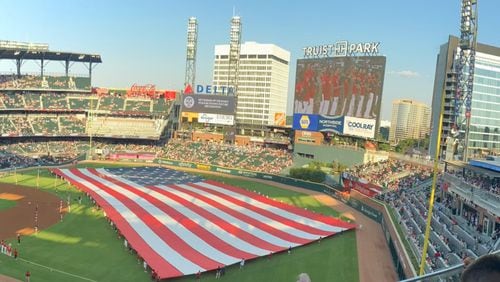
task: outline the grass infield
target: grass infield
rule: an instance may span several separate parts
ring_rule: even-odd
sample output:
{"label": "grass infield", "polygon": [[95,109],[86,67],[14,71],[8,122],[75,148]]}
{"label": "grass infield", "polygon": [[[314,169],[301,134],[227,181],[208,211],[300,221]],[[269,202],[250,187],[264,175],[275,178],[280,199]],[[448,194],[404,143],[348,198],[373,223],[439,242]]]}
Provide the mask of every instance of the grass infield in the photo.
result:
{"label": "grass infield", "polygon": [[1,199],[0,200],[0,211],[4,209],[8,209],[13,207],[16,206],[16,201]]}
{"label": "grass infield", "polygon": [[[39,188],[37,188],[37,168],[26,172],[17,173],[18,184],[44,190],[57,195],[65,200],[69,197],[71,201],[71,212],[66,215],[63,221],[35,235],[24,237],[20,246],[13,238],[9,241],[18,247],[21,260],[16,260],[0,254],[0,273],[23,280],[25,271],[30,270],[33,280],[40,281],[151,281],[149,274],[145,273],[134,255],[125,250],[122,240],[118,240],[115,232],[109,225],[101,212],[94,209],[90,201],[79,191],[60,180],[56,180],[47,170],[40,170]],[[286,253],[273,255],[272,259],[262,258],[251,261],[247,261],[243,270],[236,266],[227,267],[226,275],[221,280],[242,282],[249,281],[296,281],[297,275],[303,272],[308,273],[313,281],[359,281],[355,231],[349,231],[310,245],[293,249],[291,256]],[[310,196],[260,183],[211,175],[202,176],[253,191],[259,192],[275,199],[329,215],[338,216],[337,212],[322,205]],[[202,274],[202,281],[216,281],[214,272]],[[15,183],[15,179],[12,175],[0,178],[1,183]],[[173,281],[194,281],[193,275],[170,280]],[[104,167],[99,164],[83,164],[78,167]],[[80,194],[83,200],[81,205],[76,200]]]}

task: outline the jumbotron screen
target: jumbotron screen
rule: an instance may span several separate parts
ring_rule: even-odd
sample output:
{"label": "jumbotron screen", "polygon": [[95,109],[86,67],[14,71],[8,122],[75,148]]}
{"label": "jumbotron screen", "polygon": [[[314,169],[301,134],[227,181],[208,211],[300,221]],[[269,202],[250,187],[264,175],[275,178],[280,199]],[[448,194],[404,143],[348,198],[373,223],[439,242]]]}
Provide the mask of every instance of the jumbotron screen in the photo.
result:
{"label": "jumbotron screen", "polygon": [[334,116],[346,116],[370,119],[377,119],[380,112],[386,57],[382,56],[354,56],[350,57],[334,57],[315,59],[298,59],[297,64],[294,107],[294,113]]}

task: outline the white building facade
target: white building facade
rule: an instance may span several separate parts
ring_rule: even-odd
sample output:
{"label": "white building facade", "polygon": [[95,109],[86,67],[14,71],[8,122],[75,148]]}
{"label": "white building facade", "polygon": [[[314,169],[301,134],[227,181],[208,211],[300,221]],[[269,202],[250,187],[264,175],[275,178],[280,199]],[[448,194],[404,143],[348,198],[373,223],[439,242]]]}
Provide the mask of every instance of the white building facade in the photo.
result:
{"label": "white building facade", "polygon": [[[274,121],[275,113],[285,113],[287,103],[288,91],[290,52],[279,47],[273,44],[261,44],[254,42],[246,42],[241,45],[240,58],[238,76],[237,101],[236,122],[240,124],[265,125],[273,125]],[[218,86],[225,86],[229,84],[228,81],[229,45],[216,45],[213,75],[213,85]]]}
{"label": "white building facade", "polygon": [[[471,114],[468,140],[464,140],[468,147],[468,158],[478,158],[487,154],[497,155],[500,151],[500,47],[493,46],[477,43],[473,90],[471,102]],[[454,107],[454,101],[456,78],[453,64],[457,58],[459,38],[450,36],[447,42],[441,46],[437,59],[432,106],[431,127],[431,137],[429,151],[430,155],[434,156],[437,146],[437,140],[439,124],[439,115],[443,107],[443,118],[441,134],[441,158],[452,161],[460,152],[451,141],[450,134],[453,123]],[[462,110],[459,120],[466,119]],[[444,94],[444,105],[440,102]],[[464,135],[464,128],[459,131]]]}
{"label": "white building facade", "polygon": [[430,133],[430,107],[422,103],[411,100],[395,100],[393,102],[391,126],[389,136],[389,141],[392,143],[397,143],[401,140],[408,139],[417,139],[426,138],[424,137]]}

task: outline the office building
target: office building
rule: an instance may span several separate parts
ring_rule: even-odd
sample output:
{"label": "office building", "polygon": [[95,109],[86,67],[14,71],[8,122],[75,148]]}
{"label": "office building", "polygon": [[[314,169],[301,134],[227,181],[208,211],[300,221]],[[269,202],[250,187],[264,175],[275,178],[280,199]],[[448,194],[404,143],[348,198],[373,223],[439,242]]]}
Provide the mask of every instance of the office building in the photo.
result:
{"label": "office building", "polygon": [[425,138],[425,136],[429,134],[430,118],[430,108],[425,104],[411,100],[405,100],[397,100],[393,101],[392,116],[391,125],[389,135],[389,141],[394,144],[398,143],[400,140],[411,139],[418,139]]}
{"label": "office building", "polygon": [[[283,49],[273,44],[261,44],[254,42],[247,42],[241,45],[239,66],[237,78],[238,83],[237,92],[237,107],[236,120],[238,124],[265,125],[274,125],[275,113],[285,113],[286,109],[288,92],[289,70],[290,52]],[[213,84],[217,86],[224,86],[228,85],[228,63],[229,45],[215,45],[215,57],[213,75]]]}
{"label": "office building", "polygon": [[[498,154],[500,146],[500,48],[478,43],[475,56],[474,83],[471,103],[471,115],[469,135],[467,142],[469,154],[468,158],[473,158],[489,154]],[[452,145],[460,151],[459,144],[450,142],[450,131],[453,124],[454,102],[454,97],[456,89],[456,75],[453,62],[457,59],[459,50],[458,46],[459,38],[450,35],[448,42],[441,45],[437,60],[432,104],[431,127],[431,136],[429,154],[433,157],[436,150],[439,118],[442,96],[445,95],[442,130],[441,135],[441,157],[448,160],[456,158],[456,150],[452,149]],[[462,111],[461,119],[464,119],[464,111]]]}

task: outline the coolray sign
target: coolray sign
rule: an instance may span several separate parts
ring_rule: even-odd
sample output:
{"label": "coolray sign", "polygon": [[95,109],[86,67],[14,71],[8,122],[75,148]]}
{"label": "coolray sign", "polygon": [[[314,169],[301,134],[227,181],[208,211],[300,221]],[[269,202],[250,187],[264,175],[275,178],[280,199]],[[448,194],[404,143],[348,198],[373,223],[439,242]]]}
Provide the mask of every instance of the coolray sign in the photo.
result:
{"label": "coolray sign", "polygon": [[227,115],[234,115],[235,111],[235,97],[233,96],[212,95],[196,94],[185,94],[182,98],[182,111],[184,112],[205,113]]}
{"label": "coolray sign", "polygon": [[199,94],[210,94],[229,95],[234,95],[234,88],[232,87],[227,86],[207,85],[196,85],[196,93]]}
{"label": "coolray sign", "polygon": [[232,115],[211,114],[209,114],[211,113],[199,113],[198,118],[198,122],[203,123],[215,124],[228,125],[234,125],[234,116]]}
{"label": "coolray sign", "polygon": [[344,129],[343,134],[348,135],[357,136],[367,138],[374,138],[375,134],[375,130],[376,120],[372,119],[366,119],[346,116],[344,118]]}
{"label": "coolray sign", "polygon": [[346,41],[339,41],[334,44],[328,44],[316,46],[310,46],[302,48],[304,53],[304,58],[320,58],[324,57],[345,56],[354,56],[358,55],[371,56],[378,55],[380,42],[369,42],[353,43]]}
{"label": "coolray sign", "polygon": [[343,116],[327,116],[321,115],[319,116],[318,125],[318,131],[325,132],[332,132],[338,134],[343,134],[344,118]]}

